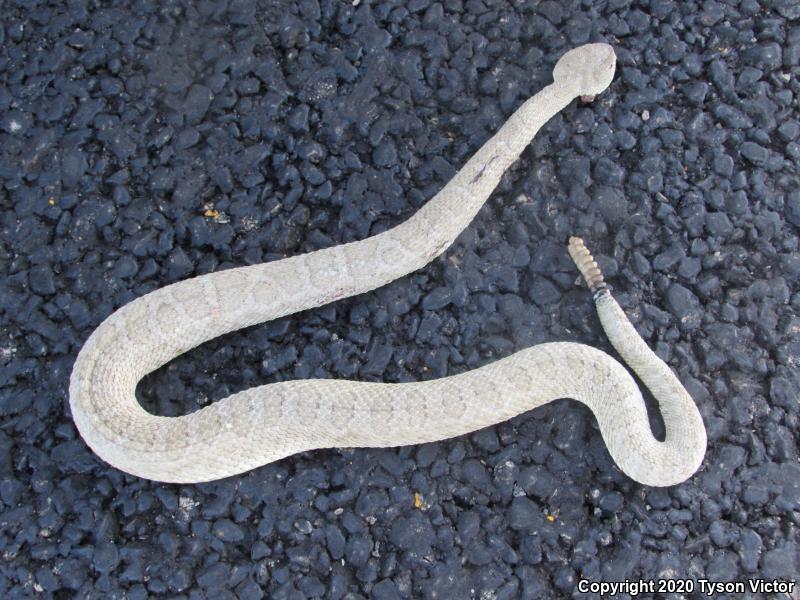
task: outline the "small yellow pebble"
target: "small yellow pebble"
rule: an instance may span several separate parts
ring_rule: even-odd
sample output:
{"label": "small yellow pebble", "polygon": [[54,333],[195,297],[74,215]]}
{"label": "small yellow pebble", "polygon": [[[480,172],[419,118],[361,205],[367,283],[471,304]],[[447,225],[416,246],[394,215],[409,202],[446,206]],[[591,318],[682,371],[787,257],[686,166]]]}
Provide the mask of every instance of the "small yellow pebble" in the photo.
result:
{"label": "small yellow pebble", "polygon": [[546,517],[547,520],[552,523],[553,522],[555,522],[556,518],[554,515],[550,514],[549,513]]}
{"label": "small yellow pebble", "polygon": [[414,507],[418,509],[422,509],[424,507],[424,503],[422,495],[418,492],[414,492]]}
{"label": "small yellow pebble", "polygon": [[204,216],[213,218],[217,218],[220,214],[219,211],[212,209],[206,209],[204,213]]}
{"label": "small yellow pebble", "polygon": [[51,196],[50,198],[49,196],[48,202],[50,206],[55,206],[55,198]]}

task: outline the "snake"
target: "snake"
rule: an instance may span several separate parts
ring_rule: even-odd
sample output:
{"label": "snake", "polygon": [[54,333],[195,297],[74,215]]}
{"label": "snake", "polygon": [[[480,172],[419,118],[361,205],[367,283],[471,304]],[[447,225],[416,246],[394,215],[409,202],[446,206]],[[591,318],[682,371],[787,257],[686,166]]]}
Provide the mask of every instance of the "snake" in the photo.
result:
{"label": "snake", "polygon": [[402,223],[363,239],[253,265],[229,268],[172,283],[130,301],[109,315],[90,335],[78,353],[69,381],[69,409],[79,434],[94,453],[115,468],[141,478],[173,483],[199,483],[233,476],[299,453],[324,448],[383,448],[427,443],[459,436],[505,421],[556,399],[570,398],[585,404],[594,415],[607,448],[617,467],[631,479],[648,486],[671,486],[685,481],[699,469],[706,451],[706,432],[697,406],[670,367],[649,348],[612,295],[595,260],[579,237],[570,238],[567,249],[591,291],[599,320],[612,347],[655,398],[664,426],[663,440],[653,435],[641,389],[630,371],[609,353],[581,343],[560,341],[537,344],[480,367],[436,379],[397,383],[317,378],[275,382],[246,389],[182,416],[159,416],[146,411],[135,396],[138,382],[145,376],[201,343],[234,331],[373,290],[421,268],[443,253],[469,224],[510,167],[544,124],[576,98],[597,96],[613,82],[617,58],[610,44],[593,43],[570,49],[557,60],[552,73],[553,82],[525,101],[439,192]]}

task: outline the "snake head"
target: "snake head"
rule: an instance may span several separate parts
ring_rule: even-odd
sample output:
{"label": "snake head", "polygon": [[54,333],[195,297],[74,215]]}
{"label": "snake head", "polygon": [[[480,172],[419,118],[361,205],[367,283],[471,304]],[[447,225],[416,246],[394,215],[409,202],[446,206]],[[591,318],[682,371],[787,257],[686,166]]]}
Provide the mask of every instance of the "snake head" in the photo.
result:
{"label": "snake head", "polygon": [[616,57],[612,46],[604,43],[592,43],[570,50],[561,57],[556,64],[553,73],[553,77],[555,82],[573,89],[575,96],[593,96],[602,92],[609,86],[615,73]]}

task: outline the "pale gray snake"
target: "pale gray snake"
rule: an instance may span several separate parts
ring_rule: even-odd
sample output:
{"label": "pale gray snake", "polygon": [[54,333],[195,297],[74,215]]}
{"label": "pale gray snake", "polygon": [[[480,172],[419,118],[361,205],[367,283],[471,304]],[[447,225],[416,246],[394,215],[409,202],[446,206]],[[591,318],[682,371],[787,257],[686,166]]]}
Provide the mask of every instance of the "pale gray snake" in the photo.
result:
{"label": "pale gray snake", "polygon": [[574,398],[586,404],[595,415],[608,449],[619,467],[632,478],[648,485],[665,486],[682,482],[698,469],[706,448],[706,433],[696,405],[668,366],[647,347],[602,282],[602,277],[579,239],[570,241],[570,251],[593,290],[598,313],[611,343],[657,399],[666,430],[665,441],[657,441],[650,430],[645,405],[635,381],[622,365],[604,352],[578,343],[556,342],[537,345],[477,369],[431,381],[396,384],[330,380],[305,380],[275,383],[245,390],[182,417],[157,417],[144,410],[136,399],[135,389],[141,378],[189,349],[228,332],[372,290],[420,268],[442,253],[468,224],[542,125],[577,97],[599,95],[611,82],[615,68],[615,52],[606,44],[588,44],[566,53],[554,68],[554,82],[526,101],[435,197],[402,224],[366,239],[268,263],[221,271],[172,284],[134,300],[109,316],[86,341],[74,365],[69,390],[71,412],[82,437],[99,456],[119,469],[149,479],[174,482],[202,482],[241,473],[301,451],[326,447],[381,447],[423,443],[456,436],[497,423],[558,398]]}

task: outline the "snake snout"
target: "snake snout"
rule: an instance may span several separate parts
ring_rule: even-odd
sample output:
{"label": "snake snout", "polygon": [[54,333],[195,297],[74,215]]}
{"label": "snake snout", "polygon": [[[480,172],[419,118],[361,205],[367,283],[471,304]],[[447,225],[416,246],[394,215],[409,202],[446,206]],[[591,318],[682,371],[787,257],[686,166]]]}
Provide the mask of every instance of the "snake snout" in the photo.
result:
{"label": "snake snout", "polygon": [[616,57],[612,46],[604,43],[593,43],[584,45],[569,51],[562,56],[556,64],[553,73],[554,80],[564,85],[575,87],[575,96],[591,96],[599,94],[609,86],[614,77],[616,62]]}

